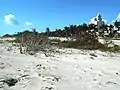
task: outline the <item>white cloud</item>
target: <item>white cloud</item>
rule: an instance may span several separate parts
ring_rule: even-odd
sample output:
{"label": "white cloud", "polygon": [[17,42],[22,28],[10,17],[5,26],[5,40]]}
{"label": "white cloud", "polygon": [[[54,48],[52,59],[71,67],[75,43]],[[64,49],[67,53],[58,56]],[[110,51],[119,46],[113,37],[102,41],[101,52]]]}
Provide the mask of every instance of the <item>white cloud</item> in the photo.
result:
{"label": "white cloud", "polygon": [[98,18],[94,17],[90,20],[90,22],[88,23],[97,25],[97,19]]}
{"label": "white cloud", "polygon": [[33,23],[26,21],[25,24],[27,26],[33,26]]}
{"label": "white cloud", "polygon": [[112,20],[112,23],[116,22],[114,21],[116,20]]}
{"label": "white cloud", "polygon": [[[98,12],[97,16],[93,17],[90,21],[89,24],[93,24],[97,25],[98,17],[99,13]],[[107,24],[107,20],[103,19],[101,20],[106,24]]]}
{"label": "white cloud", "polygon": [[117,18],[116,20],[120,20],[120,13],[118,13]]}
{"label": "white cloud", "polygon": [[120,14],[119,12],[115,20],[112,20],[112,24],[113,23],[117,20],[118,21],[120,21]]}
{"label": "white cloud", "polygon": [[118,13],[116,20],[120,21],[120,13]]}
{"label": "white cloud", "polygon": [[107,20],[103,19],[101,20],[106,24],[107,24]]}
{"label": "white cloud", "polygon": [[15,17],[16,16],[12,14],[8,14],[4,16],[4,20],[7,25],[18,25],[19,24]]}

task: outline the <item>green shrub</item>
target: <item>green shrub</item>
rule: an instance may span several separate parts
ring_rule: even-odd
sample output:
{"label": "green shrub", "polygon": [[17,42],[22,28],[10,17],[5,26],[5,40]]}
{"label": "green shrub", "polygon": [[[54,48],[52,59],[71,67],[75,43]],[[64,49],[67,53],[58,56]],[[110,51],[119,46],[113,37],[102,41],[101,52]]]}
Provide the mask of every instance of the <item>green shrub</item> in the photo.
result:
{"label": "green shrub", "polygon": [[116,45],[115,45],[112,47],[108,47],[104,45],[104,47],[98,49],[101,51],[106,52],[107,52],[120,53],[120,46]]}
{"label": "green shrub", "polygon": [[99,43],[98,38],[95,32],[83,32],[81,33],[75,37],[74,36],[75,40],[75,41],[70,40],[72,41],[64,41],[60,43],[60,46],[70,48],[86,49],[93,50],[98,49],[102,47],[102,45],[103,44]]}

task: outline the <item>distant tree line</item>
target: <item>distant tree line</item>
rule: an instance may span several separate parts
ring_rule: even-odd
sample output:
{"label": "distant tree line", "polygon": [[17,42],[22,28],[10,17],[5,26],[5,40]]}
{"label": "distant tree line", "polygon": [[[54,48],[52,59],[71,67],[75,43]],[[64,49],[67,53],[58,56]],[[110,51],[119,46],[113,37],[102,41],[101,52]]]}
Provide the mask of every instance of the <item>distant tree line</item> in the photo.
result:
{"label": "distant tree line", "polygon": [[[88,24],[84,23],[81,25],[72,25],[66,26],[62,29],[50,30],[50,28],[48,27],[46,28],[46,32],[40,33],[38,32],[34,29],[31,30],[33,31],[27,30],[22,31],[24,32],[18,32],[15,34],[11,35],[7,34],[2,37],[17,37],[21,35],[22,34],[31,33],[35,32],[33,33],[42,35],[46,36],[55,37],[74,37],[81,34],[81,33],[92,30],[95,32],[98,32],[100,36],[102,36],[103,38],[105,30],[107,32],[109,37],[114,37],[114,36],[117,32],[118,31],[120,30],[120,22],[116,20],[114,23],[114,25],[108,25],[104,25],[100,27],[100,30],[97,29],[97,25],[92,24]],[[118,29],[116,30],[114,30],[114,26]]]}
{"label": "distant tree line", "polygon": [[[20,43],[20,53],[23,53],[23,51],[22,47],[26,47],[26,52],[31,53],[31,51],[38,52],[36,51],[40,51],[39,50],[44,52],[46,56],[46,52],[50,51],[54,48],[50,48],[53,44],[53,42],[57,42],[57,44],[55,46],[71,48],[88,49],[92,50],[97,49],[110,49],[105,45],[100,43],[98,39],[99,36],[103,37],[105,36],[110,37],[114,37],[114,36],[119,29],[120,31],[120,23],[119,21],[115,21],[114,25],[108,25],[104,25],[100,27],[100,30],[98,30],[97,25],[92,24],[88,24],[84,23],[81,25],[72,25],[66,26],[62,29],[56,29],[55,31],[51,31],[49,27],[46,28],[46,32],[40,33],[35,29],[29,30],[25,30],[22,32],[18,32],[15,34],[11,35],[7,34],[2,37],[16,37],[16,42]],[[69,38],[69,37],[73,40],[63,41],[53,41],[48,38],[49,37],[65,37]],[[117,29],[115,32],[114,27],[115,26]],[[108,33],[107,35],[104,33]],[[118,47],[116,48],[119,50],[118,48]],[[75,38],[75,42],[74,40]]]}

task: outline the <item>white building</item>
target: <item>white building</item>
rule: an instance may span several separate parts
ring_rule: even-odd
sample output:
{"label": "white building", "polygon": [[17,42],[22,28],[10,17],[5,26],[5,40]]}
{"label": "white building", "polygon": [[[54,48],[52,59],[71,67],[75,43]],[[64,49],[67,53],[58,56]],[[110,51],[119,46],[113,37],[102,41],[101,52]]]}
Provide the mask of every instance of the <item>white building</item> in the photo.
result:
{"label": "white building", "polygon": [[97,27],[99,31],[100,27],[104,25],[105,24],[103,20],[102,22],[102,17],[100,13],[98,15]]}
{"label": "white building", "polygon": [[92,18],[90,22],[90,24],[98,25],[97,26],[98,30],[99,30],[101,26],[107,23],[106,20],[103,19],[100,13],[98,13],[97,16]]}

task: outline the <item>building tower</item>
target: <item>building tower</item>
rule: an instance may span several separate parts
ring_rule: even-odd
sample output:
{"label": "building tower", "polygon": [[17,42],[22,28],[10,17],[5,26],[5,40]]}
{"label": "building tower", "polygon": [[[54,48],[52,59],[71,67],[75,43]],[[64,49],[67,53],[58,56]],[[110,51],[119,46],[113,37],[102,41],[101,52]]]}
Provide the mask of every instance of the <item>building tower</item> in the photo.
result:
{"label": "building tower", "polygon": [[98,31],[103,24],[102,17],[100,13],[98,15],[97,27],[98,29]]}

